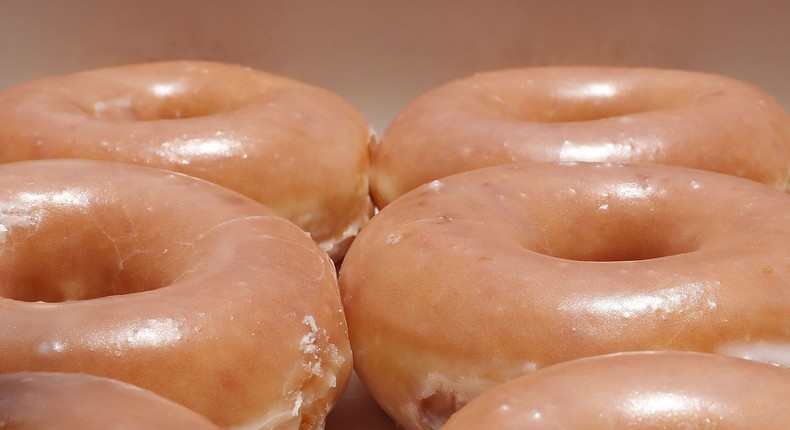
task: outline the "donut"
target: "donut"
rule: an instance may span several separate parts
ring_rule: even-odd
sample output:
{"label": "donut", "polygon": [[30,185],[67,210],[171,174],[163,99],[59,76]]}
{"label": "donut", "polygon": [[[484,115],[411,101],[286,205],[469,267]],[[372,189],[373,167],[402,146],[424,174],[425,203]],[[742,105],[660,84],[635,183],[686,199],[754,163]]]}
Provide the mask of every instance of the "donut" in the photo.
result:
{"label": "donut", "polygon": [[559,364],[522,376],[485,392],[452,416],[442,430],[474,430],[486,428],[505,430],[536,428],[548,430],[691,429],[785,429],[790,421],[790,412],[785,401],[790,395],[790,370],[752,361],[693,352],[635,352],[580,359]]}
{"label": "donut", "polygon": [[773,98],[753,86],[727,77],[688,71],[656,69],[569,67],[511,69],[482,73],[449,83],[426,93],[405,107],[371,150],[371,191],[377,206],[382,207],[406,192],[420,185],[455,173],[494,165],[527,162],[645,162],[699,168],[748,178],[790,191],[790,117]]}
{"label": "donut", "polygon": [[372,207],[368,190],[368,143],[374,137],[365,119],[345,101],[329,91],[279,76],[237,65],[209,62],[177,61],[138,64],[98,69],[68,75],[38,79],[13,86],[0,95],[0,162],[58,158],[77,158],[116,161],[177,171],[223,185],[270,207],[308,232],[336,261],[341,260],[349,242],[369,216]]}
{"label": "donut", "polygon": [[0,374],[27,371],[82,373],[119,380],[153,392],[190,408],[223,428],[318,429],[344,389],[351,374],[351,354],[334,265],[326,253],[297,226],[261,204],[221,186],[178,173],[128,164],[91,160],[38,160],[0,165],[0,325]]}
{"label": "donut", "polygon": [[790,366],[790,195],[761,183],[729,175],[668,165],[579,162],[575,163],[529,163],[483,168],[436,180],[409,192],[378,212],[351,245],[340,271],[340,288],[349,328],[355,366],[361,380],[387,413],[408,429],[438,428],[453,412],[488,388],[532,370],[582,357],[637,350],[686,350],[754,358]]}
{"label": "donut", "polygon": [[83,374],[44,372],[21,372],[0,375],[0,428],[17,429],[50,429],[73,430],[98,429],[123,429],[127,430],[174,429],[221,430],[217,426],[198,414],[176,403],[150,392],[131,385],[110,379]]}

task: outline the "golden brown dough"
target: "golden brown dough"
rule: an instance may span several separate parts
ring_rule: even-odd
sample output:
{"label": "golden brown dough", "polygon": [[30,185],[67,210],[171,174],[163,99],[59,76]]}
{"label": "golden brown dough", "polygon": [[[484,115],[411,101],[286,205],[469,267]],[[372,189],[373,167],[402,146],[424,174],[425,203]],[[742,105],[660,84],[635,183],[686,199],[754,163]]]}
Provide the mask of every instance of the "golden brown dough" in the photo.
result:
{"label": "golden brown dough", "polygon": [[673,349],[723,353],[790,365],[790,333],[787,322],[790,301],[790,195],[747,179],[699,170],[654,164],[536,163],[480,169],[433,181],[387,205],[369,222],[351,246],[341,269],[340,285],[354,351],[355,369],[371,393],[388,413],[409,429],[438,428],[453,412],[486,389],[524,373],[575,358],[631,350]]}
{"label": "golden brown dough", "polygon": [[120,66],[25,82],[10,88],[0,95],[0,162],[55,158],[83,158],[118,161],[174,170],[214,182],[242,193],[272,208],[304,229],[336,260],[340,260],[353,236],[370,215],[371,207],[368,191],[368,145],[373,136],[365,119],[342,99],[328,91],[283,77],[240,66],[210,62],[180,61]]}
{"label": "golden brown dough", "polygon": [[722,76],[686,71],[654,69],[578,67],[548,67],[504,70],[479,74],[447,84],[425,94],[406,107],[385,132],[380,143],[371,148],[371,192],[379,208],[417,186],[448,175],[487,166],[520,162],[567,162],[578,161],[647,162],[692,167],[745,177],[790,191],[790,116],[768,95],[751,85]]}
{"label": "golden brown dough", "polygon": [[329,258],[301,229],[266,207],[226,188],[181,174],[126,164],[83,160],[41,160],[0,165],[0,325],[0,373],[27,371],[81,372],[121,380],[152,391],[202,414],[218,425],[231,428],[308,429],[319,426],[342,392],[351,375],[351,352],[333,264]]}
{"label": "golden brown dough", "polygon": [[7,430],[94,430],[107,429],[130,430],[182,429],[199,430],[216,430],[220,429],[205,418],[182,406],[146,390],[111,379],[76,373],[20,372],[0,375],[0,428]]}
{"label": "golden brown dough", "polygon": [[507,382],[482,394],[451,417],[442,430],[473,430],[486,429],[509,430],[619,430],[688,429],[749,430],[780,429],[790,427],[790,411],[785,400],[790,396],[790,369],[735,358],[688,352],[637,352],[587,358],[554,365]]}

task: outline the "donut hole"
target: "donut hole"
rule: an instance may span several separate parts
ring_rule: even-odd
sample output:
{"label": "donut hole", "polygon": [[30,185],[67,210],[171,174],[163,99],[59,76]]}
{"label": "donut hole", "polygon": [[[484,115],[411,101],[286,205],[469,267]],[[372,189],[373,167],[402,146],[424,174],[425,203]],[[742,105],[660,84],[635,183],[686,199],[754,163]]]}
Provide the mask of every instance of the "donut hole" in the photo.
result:
{"label": "donut hole", "polygon": [[647,260],[689,253],[699,249],[699,245],[697,240],[674,238],[668,237],[674,234],[668,226],[648,225],[641,223],[624,223],[590,226],[598,231],[568,227],[568,238],[561,238],[547,239],[546,243],[533,249],[538,252],[554,257],[568,260],[581,261],[608,262]]}
{"label": "donut hole", "polygon": [[[488,103],[492,108],[498,111],[499,116],[520,121],[554,124],[603,120],[648,112],[665,110],[678,104],[686,103],[689,95],[681,89],[679,84],[667,83],[656,83],[652,86],[646,87],[639,84],[628,85],[603,79],[574,82],[570,79],[563,86],[556,88],[535,89],[531,91],[514,91],[509,87],[498,87],[492,90],[498,94],[496,99],[504,102]],[[663,85],[660,91],[655,90],[654,85]]]}
{"label": "donut hole", "polygon": [[559,199],[556,205],[550,203],[537,215],[528,248],[542,254],[567,260],[601,262],[634,261],[662,258],[689,253],[698,250],[708,233],[704,222],[695,213],[684,219],[679,219],[677,214],[688,213],[678,206],[678,202],[654,196],[641,199],[630,199],[624,196],[616,197],[595,195],[575,199]]}
{"label": "donut hole", "polygon": [[260,93],[258,89],[244,87],[240,88],[227,86],[227,83],[210,83],[190,84],[177,82],[159,82],[142,89],[138,88],[121,94],[106,94],[99,99],[85,104],[84,109],[92,116],[99,119],[113,121],[148,121],[171,120],[205,117],[238,110],[249,103],[251,99]]}
{"label": "donut hole", "polygon": [[233,100],[227,100],[223,102],[209,94],[181,94],[166,97],[142,96],[126,100],[113,100],[95,103],[89,111],[94,117],[105,120],[126,121],[151,121],[185,119],[203,117],[234,111],[244,105],[243,101]]}
{"label": "donut hole", "polygon": [[[184,263],[167,255],[163,250],[153,247],[146,249],[146,243],[152,243],[152,239],[130,224],[123,214],[78,213],[77,208],[65,209],[61,207],[51,212],[38,212],[35,217],[3,232],[0,254],[0,271],[5,278],[0,287],[0,296],[8,299],[31,302],[61,302],[127,294],[156,289],[170,284]],[[92,221],[109,215],[111,220],[126,220],[115,225],[101,225]],[[134,242],[140,242],[141,247],[135,247]]]}
{"label": "donut hole", "polygon": [[525,120],[547,123],[561,123],[595,121],[667,109],[672,103],[661,96],[653,96],[636,92],[625,92],[611,84],[591,82],[581,86],[565,88],[561,91],[553,94],[549,100],[542,103],[549,103],[552,109],[535,109],[534,101],[526,104],[526,108],[519,113],[519,117]]}
{"label": "donut hole", "polygon": [[216,101],[198,94],[193,96],[183,95],[176,97],[157,97],[153,104],[146,101],[139,103],[133,113],[135,121],[140,121],[171,120],[176,119],[185,119],[203,117],[217,114],[234,110],[236,106],[223,105]]}
{"label": "donut hole", "polygon": [[558,102],[558,106],[556,110],[548,110],[536,112],[532,115],[528,113],[523,115],[527,120],[545,123],[561,123],[594,121],[607,119],[642,113],[661,109],[667,107],[662,105],[633,101],[629,103],[620,102],[616,103],[608,100],[585,100],[583,101],[576,101],[574,105],[565,106],[562,102]]}

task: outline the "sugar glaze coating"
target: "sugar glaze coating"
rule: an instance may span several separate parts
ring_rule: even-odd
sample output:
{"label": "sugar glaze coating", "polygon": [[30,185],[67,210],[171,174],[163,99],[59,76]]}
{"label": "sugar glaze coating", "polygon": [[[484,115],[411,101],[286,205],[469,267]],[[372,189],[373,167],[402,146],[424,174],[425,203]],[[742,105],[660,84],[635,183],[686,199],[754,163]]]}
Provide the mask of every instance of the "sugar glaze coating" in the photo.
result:
{"label": "sugar glaze coating", "polygon": [[139,430],[172,429],[218,430],[217,426],[195,412],[151,392],[120,381],[79,373],[19,372],[0,375],[0,428],[9,429],[66,430],[107,429]]}
{"label": "sugar glaze coating", "polygon": [[634,352],[580,359],[551,366],[507,382],[482,394],[450,418],[442,430],[474,430],[487,428],[503,430],[616,430],[681,429],[754,430],[786,428],[790,423],[790,412],[785,401],[790,395],[790,369],[729,357],[690,352]]}
{"label": "sugar glaze coating", "polygon": [[365,119],[347,103],[331,92],[290,79],[241,66],[210,62],[178,61],[121,66],[35,80],[10,87],[0,97],[0,162],[55,158],[84,158],[132,163],[178,171],[214,182],[239,192],[272,208],[310,233],[314,239],[337,260],[341,259],[350,241],[369,216],[372,207],[368,193],[368,145],[373,136]]}
{"label": "sugar glaze coating", "polygon": [[351,375],[351,353],[334,267],[328,256],[302,230],[263,205],[220,186],[178,173],[126,164],[83,160],[41,160],[0,165],[0,352],[0,373],[27,371],[80,372],[120,380],[154,392],[187,407],[225,428],[319,429]]}
{"label": "sugar glaze coating", "polygon": [[699,168],[749,178],[781,189],[790,190],[790,117],[772,97],[749,84],[722,76],[687,71],[637,68],[547,67],[504,70],[482,73],[449,83],[426,93],[407,106],[387,129],[380,142],[371,149],[371,191],[378,207],[382,207],[417,186],[448,175],[487,166],[524,162],[647,162]]}
{"label": "sugar glaze coating", "polygon": [[380,210],[353,243],[340,270],[340,286],[354,350],[355,368],[364,384],[386,411],[408,429],[438,428],[453,412],[486,389],[524,373],[575,358],[632,350],[673,349],[720,353],[755,358],[779,364],[790,364],[790,246],[790,195],[753,181],[724,174],[664,165],[592,163],[536,163],[479,169],[437,180],[416,189]]}

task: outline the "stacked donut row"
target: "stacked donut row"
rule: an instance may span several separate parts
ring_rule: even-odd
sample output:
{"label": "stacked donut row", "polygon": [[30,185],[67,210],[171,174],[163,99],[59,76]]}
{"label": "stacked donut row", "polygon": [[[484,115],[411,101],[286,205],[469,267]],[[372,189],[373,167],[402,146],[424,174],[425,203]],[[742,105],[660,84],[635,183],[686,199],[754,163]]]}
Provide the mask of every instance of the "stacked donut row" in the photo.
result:
{"label": "stacked donut row", "polygon": [[[436,88],[407,107],[378,141],[363,117],[335,94],[303,83],[240,66],[202,62],[166,62],[97,70],[21,83],[0,96],[0,233],[0,396],[33,391],[38,379],[60,396],[83,373],[86,387],[120,383],[116,391],[161,399],[169,417],[228,428],[319,429],[340,398],[354,369],[380,406],[404,428],[608,428],[705,423],[763,428],[790,423],[781,399],[790,386],[790,266],[790,116],[761,90],[730,78],[685,71],[572,67],[508,70],[480,74]],[[40,418],[40,402],[18,402],[0,411],[0,423]],[[746,381],[759,381],[765,394],[759,412],[739,397]],[[107,408],[134,421],[143,406]],[[70,401],[89,401],[69,388]],[[150,429],[152,414],[137,425]]]}

